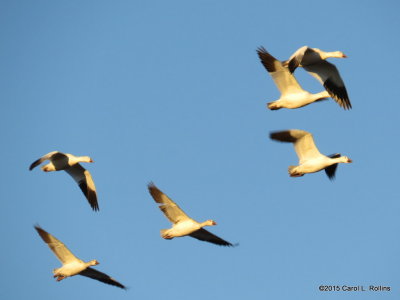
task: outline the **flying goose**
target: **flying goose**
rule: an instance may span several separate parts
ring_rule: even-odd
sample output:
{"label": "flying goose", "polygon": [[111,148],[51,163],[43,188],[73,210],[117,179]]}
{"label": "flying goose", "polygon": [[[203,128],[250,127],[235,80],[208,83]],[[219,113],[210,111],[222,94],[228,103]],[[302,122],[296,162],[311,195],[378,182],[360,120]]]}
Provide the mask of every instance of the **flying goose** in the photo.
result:
{"label": "flying goose", "polygon": [[312,134],[303,130],[291,129],[293,130],[279,131],[270,133],[270,138],[282,142],[293,142],[296,153],[299,158],[299,166],[289,166],[288,170],[291,177],[297,177],[302,176],[306,173],[313,173],[324,169],[330,180],[334,179],[337,166],[338,163],[350,163],[353,161],[346,156],[342,156],[339,154],[335,154],[328,156],[326,156],[320,153],[315,144]]}
{"label": "flying goose", "polygon": [[78,184],[82,191],[86,197],[90,205],[94,211],[99,211],[99,206],[97,201],[97,197],[95,185],[89,172],[78,163],[81,162],[94,162],[89,156],[75,156],[71,154],[59,152],[60,151],[52,151],[35,161],[30,165],[29,170],[31,170],[45,161],[47,160],[51,161],[40,168],[45,172],[65,170]]}
{"label": "flying goose", "polygon": [[159,208],[160,208],[170,222],[172,222],[172,228],[168,229],[161,229],[161,236],[165,239],[172,239],[175,237],[190,236],[199,240],[205,241],[219,245],[226,246],[235,246],[202,228],[205,226],[212,226],[216,225],[216,222],[212,220],[208,220],[204,222],[199,223],[187,216],[180,207],[152,183],[148,183],[149,192],[156,202],[160,204]]}
{"label": "flying goose", "polygon": [[58,282],[68,277],[76,275],[80,275],[95,279],[107,284],[113,285],[121,288],[126,289],[126,287],[109,276],[90,267],[100,264],[97,260],[92,260],[88,262],[84,262],[75,256],[70,251],[63,243],[53,236],[38,226],[36,224],[35,228],[40,236],[43,240],[49,247],[56,256],[62,263],[62,267],[53,270],[54,277]]}
{"label": "flying goose", "polygon": [[342,51],[326,52],[316,48],[310,48],[307,46],[303,46],[296,51],[288,60],[283,62],[283,66],[288,66],[290,72],[293,73],[296,68],[300,66],[302,67],[314,77],[321,82],[332,98],[344,109],[350,109],[352,108],[345,85],[335,65],[325,60],[330,57],[341,58],[346,58],[347,56]]}
{"label": "flying goose", "polygon": [[281,108],[288,108],[293,109],[305,106],[316,101],[324,100],[330,97],[329,93],[325,91],[316,94],[312,94],[302,88],[297,81],[293,74],[289,72],[288,68],[283,66],[281,62],[268,53],[263,47],[258,47],[257,53],[262,63],[272,77],[277,87],[281,93],[281,97],[277,100],[269,103],[267,105],[270,110],[277,110]]}

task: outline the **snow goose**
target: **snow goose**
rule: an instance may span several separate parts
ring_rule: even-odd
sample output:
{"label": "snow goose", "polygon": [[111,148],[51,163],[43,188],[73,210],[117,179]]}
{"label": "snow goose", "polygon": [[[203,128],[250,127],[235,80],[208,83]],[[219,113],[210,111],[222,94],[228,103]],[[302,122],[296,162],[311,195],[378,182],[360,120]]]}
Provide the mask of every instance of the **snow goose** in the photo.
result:
{"label": "snow goose", "polygon": [[289,72],[288,68],[283,66],[281,62],[268,53],[263,47],[257,48],[257,53],[262,63],[272,77],[277,87],[281,93],[281,97],[276,101],[268,103],[267,107],[271,110],[277,110],[281,108],[287,108],[292,109],[302,107],[316,101],[324,100],[330,97],[329,93],[325,91],[316,94],[312,94],[302,88],[297,81],[293,74]]}
{"label": "snow goose", "polygon": [[34,162],[30,165],[29,170],[31,170],[45,161],[49,160],[50,162],[40,168],[45,172],[65,170],[77,183],[86,197],[90,205],[94,211],[98,211],[99,207],[97,199],[96,189],[90,173],[78,163],[80,162],[94,162],[89,156],[75,156],[71,154],[59,152],[60,151],[53,151],[43,156]]}
{"label": "snow goose", "polygon": [[344,109],[351,109],[351,105],[345,85],[335,65],[325,60],[330,57],[341,58],[346,58],[347,56],[342,51],[326,52],[316,48],[310,48],[306,46],[303,46],[294,53],[287,61],[283,62],[284,66],[288,66],[290,72],[293,73],[296,68],[300,66],[302,67],[314,77],[321,82],[332,98]]}
{"label": "snow goose", "polygon": [[54,277],[58,282],[68,277],[76,275],[80,275],[95,279],[107,284],[113,285],[121,288],[126,289],[125,286],[115,280],[109,276],[90,267],[100,264],[97,260],[92,260],[88,262],[84,262],[72,254],[68,248],[60,241],[49,233],[44,230],[38,226],[34,226],[40,236],[43,240],[49,247],[56,256],[62,263],[62,267],[53,270]]}
{"label": "snow goose", "polygon": [[289,166],[288,170],[291,177],[297,177],[302,176],[306,173],[313,173],[324,169],[330,180],[334,179],[337,166],[338,163],[350,163],[353,161],[346,156],[342,156],[339,154],[335,154],[328,156],[321,154],[315,145],[313,137],[311,133],[301,130],[294,129],[290,130],[273,132],[270,133],[270,138],[282,142],[289,142],[294,143],[294,147],[298,157],[299,157],[299,166]]}
{"label": "snow goose", "polygon": [[172,222],[172,228],[168,229],[161,229],[161,236],[165,239],[172,239],[175,237],[190,236],[199,240],[205,241],[219,245],[226,246],[235,246],[204,229],[203,226],[212,226],[216,225],[216,222],[212,220],[208,220],[204,222],[199,223],[187,216],[180,207],[152,183],[148,183],[149,192],[156,202],[160,204],[159,208],[160,208],[170,222]]}

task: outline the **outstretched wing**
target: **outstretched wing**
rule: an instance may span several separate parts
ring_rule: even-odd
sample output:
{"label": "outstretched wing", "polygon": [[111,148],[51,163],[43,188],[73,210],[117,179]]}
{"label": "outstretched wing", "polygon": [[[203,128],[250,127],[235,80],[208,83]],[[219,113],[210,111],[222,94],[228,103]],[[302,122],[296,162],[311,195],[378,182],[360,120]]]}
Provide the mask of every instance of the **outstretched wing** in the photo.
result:
{"label": "outstretched wing", "polygon": [[72,253],[63,243],[53,236],[38,226],[36,224],[35,228],[43,240],[49,247],[52,251],[63,264],[79,260],[79,259],[75,257]]}
{"label": "outstretched wing", "polygon": [[191,233],[190,236],[199,240],[208,242],[223,246],[236,246],[222,239],[208,231],[202,228],[198,230]]}
{"label": "outstretched wing", "polygon": [[65,169],[65,170],[78,184],[93,210],[98,212],[99,208],[97,197],[96,188],[90,172],[84,168],[78,163]]}
{"label": "outstretched wing", "polygon": [[59,152],[57,151],[53,151],[43,156],[32,163],[29,168],[30,171],[35,168],[35,167],[39,165],[44,161],[50,159],[51,156]]}
{"label": "outstretched wing", "polygon": [[324,87],[330,95],[342,108],[346,109],[350,109],[352,108],[346,88],[342,79],[335,65],[325,60],[321,60],[317,63],[306,65],[303,68],[319,81],[323,84]]}
{"label": "outstretched wing", "polygon": [[106,274],[94,269],[90,267],[86,268],[86,269],[79,273],[79,275],[85,276],[102,282],[108,284],[113,285],[119,287],[123,289],[126,289],[126,287],[111,277]]}
{"label": "outstretched wing", "polygon": [[[332,180],[335,178],[335,173],[338,165],[337,163],[325,168],[325,172],[329,179]],[[330,155],[327,157],[333,158],[337,158],[341,156],[341,154],[337,153],[335,154]]]}
{"label": "outstretched wing", "polygon": [[283,62],[283,65],[289,68],[290,73],[292,73],[294,72],[296,68],[300,66],[304,56],[308,50],[309,52],[310,50],[311,49],[307,46],[302,46],[304,47],[299,48],[288,60]]}
{"label": "outstretched wing", "polygon": [[305,161],[309,159],[315,158],[321,155],[321,154],[315,144],[312,134],[306,131],[302,130],[294,129],[290,130],[275,132],[270,132],[270,138],[278,141],[285,142],[290,142],[294,144],[294,147],[300,162],[300,164]]}
{"label": "outstretched wing", "polygon": [[275,84],[279,90],[283,95],[288,94],[294,93],[305,92],[304,91],[299,84],[294,76],[289,72],[288,68],[284,67],[281,62],[268,53],[262,46],[257,49],[257,53],[263,65],[269,73],[273,79]]}
{"label": "outstretched wing", "polygon": [[148,186],[149,191],[154,200],[158,203],[161,204],[159,207],[168,219],[168,220],[174,224],[175,224],[181,221],[190,219],[178,205],[173,201],[165,194],[154,185],[154,183],[149,183]]}

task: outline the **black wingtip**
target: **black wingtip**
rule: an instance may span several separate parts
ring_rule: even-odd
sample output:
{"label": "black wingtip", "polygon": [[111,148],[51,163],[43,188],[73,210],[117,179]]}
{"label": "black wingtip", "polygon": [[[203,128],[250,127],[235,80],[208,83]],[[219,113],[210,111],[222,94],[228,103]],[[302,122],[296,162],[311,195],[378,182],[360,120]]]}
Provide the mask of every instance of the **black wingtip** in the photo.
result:
{"label": "black wingtip", "polygon": [[216,244],[218,245],[227,247],[231,247],[233,248],[239,246],[239,243],[235,243],[233,244],[229,242],[225,242],[227,243],[225,244],[220,243],[222,244]]}
{"label": "black wingtip", "polygon": [[226,244],[219,244],[217,245],[228,247],[232,247],[233,248],[239,246],[239,243],[235,243],[233,244],[229,242],[226,242]]}
{"label": "black wingtip", "polygon": [[266,49],[262,46],[259,46],[256,50],[256,51],[258,54],[261,53],[268,53]]}
{"label": "black wingtip", "polygon": [[263,46],[260,46],[256,51],[258,55],[261,62],[265,68],[269,73],[275,72],[276,71],[276,67],[274,64],[274,63],[276,60],[276,58],[271,55]]}
{"label": "black wingtip", "polygon": [[156,187],[153,181],[149,181],[147,185],[148,188]]}
{"label": "black wingtip", "polygon": [[82,180],[78,185],[88,201],[91,207],[95,212],[99,211],[99,206],[98,204],[96,192],[89,189],[87,185],[86,180]]}
{"label": "black wingtip", "polygon": [[329,78],[323,84],[324,87],[335,101],[344,109],[347,110],[353,109],[345,86],[335,86],[334,82]]}
{"label": "black wingtip", "polygon": [[332,174],[328,174],[326,171],[327,176],[330,181],[334,181],[336,177],[334,173]]}
{"label": "black wingtip", "polygon": [[155,184],[153,183],[155,182],[150,181],[147,185],[148,190],[152,197],[153,196],[154,198],[154,193],[159,190]]}
{"label": "black wingtip", "polygon": [[128,290],[128,287],[127,287],[123,285],[118,282],[114,281],[115,282],[111,285],[113,285],[122,289],[126,291]]}
{"label": "black wingtip", "polygon": [[[337,163],[325,168],[325,172],[328,177],[331,181],[335,180],[336,171],[338,166],[338,164]],[[334,154],[328,155],[328,157],[333,158],[338,158],[342,155],[340,153],[336,153]]]}
{"label": "black wingtip", "polygon": [[292,143],[296,142],[297,138],[291,135],[291,134],[290,130],[286,130],[282,131],[274,131],[270,132],[270,136],[269,134],[270,139],[281,142],[288,142]]}
{"label": "black wingtip", "polygon": [[38,159],[32,163],[29,167],[29,171],[33,170],[36,166],[40,164],[40,159]]}
{"label": "black wingtip", "polygon": [[96,192],[89,190],[88,193],[87,198],[91,207],[93,210],[93,211],[97,212],[99,211],[99,207],[97,197]]}
{"label": "black wingtip", "polygon": [[96,204],[92,205],[91,206],[93,211],[95,212],[99,212],[99,206]]}

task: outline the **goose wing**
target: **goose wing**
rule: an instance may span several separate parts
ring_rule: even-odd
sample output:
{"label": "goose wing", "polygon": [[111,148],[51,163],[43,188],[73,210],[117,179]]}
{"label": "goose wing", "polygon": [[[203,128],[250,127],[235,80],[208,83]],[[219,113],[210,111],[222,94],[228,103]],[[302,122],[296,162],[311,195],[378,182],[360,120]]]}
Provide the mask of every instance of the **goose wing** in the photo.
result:
{"label": "goose wing", "polygon": [[324,87],[330,95],[342,108],[346,109],[350,109],[352,108],[345,85],[335,65],[325,60],[320,60],[316,63],[312,64],[303,66],[303,68],[319,81],[323,84]]}
{"label": "goose wing", "polygon": [[123,289],[126,289],[126,287],[111,277],[106,274],[94,269],[90,267],[86,268],[86,269],[79,273],[79,275],[85,276],[102,282],[108,284],[113,285],[119,287]]}
{"label": "goose wing", "polygon": [[91,175],[89,171],[84,168],[78,163],[65,169],[65,170],[78,184],[93,210],[98,212],[99,208],[97,199],[97,195],[95,185]]}
{"label": "goose wing", "polygon": [[275,132],[271,132],[270,137],[272,139],[283,142],[290,142],[294,144],[294,147],[298,157],[299,157],[300,164],[307,160],[315,158],[322,155],[319,151],[314,142],[312,134],[306,131],[302,130],[292,129],[294,130],[290,130]]}
{"label": "goose wing", "polygon": [[308,46],[304,46],[300,48],[299,48],[290,58],[282,63],[285,67],[288,67],[290,73],[293,73],[297,67],[299,67],[301,64],[303,59],[307,52],[311,51],[311,50]]}
{"label": "goose wing", "polygon": [[35,168],[35,167],[39,165],[46,160],[50,159],[54,154],[58,153],[58,151],[53,151],[43,156],[32,163],[29,168],[30,171]]}
{"label": "goose wing", "polygon": [[222,239],[208,231],[202,228],[198,230],[191,233],[190,236],[199,240],[208,242],[223,246],[236,246]]}
{"label": "goose wing", "polygon": [[190,219],[178,205],[173,201],[165,194],[154,185],[154,183],[149,183],[148,186],[149,191],[155,202],[159,203],[160,205],[159,207],[163,213],[164,213],[168,220],[174,224],[175,224],[181,221]]}
{"label": "goose wing", "polygon": [[[335,178],[335,173],[338,165],[337,163],[325,168],[325,172],[329,179],[332,180]],[[337,158],[341,156],[341,154],[337,153],[335,154],[330,155],[327,157],[333,158]]]}
{"label": "goose wing", "polygon": [[282,94],[282,95],[299,93],[304,91],[299,84],[294,76],[289,72],[288,68],[284,67],[281,62],[268,53],[262,46],[257,49],[257,53],[263,65],[272,77],[277,87]]}
{"label": "goose wing", "polygon": [[79,260],[79,259],[75,257],[72,253],[63,243],[53,236],[38,226],[34,226],[40,236],[43,240],[62,263],[65,264],[75,261]]}

